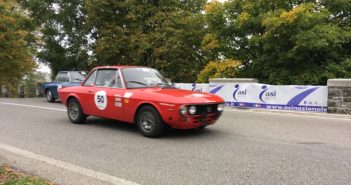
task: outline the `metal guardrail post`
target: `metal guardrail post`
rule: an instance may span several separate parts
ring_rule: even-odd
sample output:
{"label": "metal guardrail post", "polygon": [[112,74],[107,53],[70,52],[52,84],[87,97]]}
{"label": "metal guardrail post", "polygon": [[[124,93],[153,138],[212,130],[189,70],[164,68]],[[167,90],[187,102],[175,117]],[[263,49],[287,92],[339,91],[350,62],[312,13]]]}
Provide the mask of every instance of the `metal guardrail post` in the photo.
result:
{"label": "metal guardrail post", "polygon": [[39,97],[43,97],[43,91],[41,87],[42,83],[38,82],[37,84],[36,91],[36,96]]}
{"label": "metal guardrail post", "polygon": [[20,98],[24,98],[25,97],[24,86],[25,85],[19,85],[18,88],[18,95]]}
{"label": "metal guardrail post", "polygon": [[2,87],[3,97],[5,97],[5,98],[9,97],[9,92],[7,86],[3,85]]}

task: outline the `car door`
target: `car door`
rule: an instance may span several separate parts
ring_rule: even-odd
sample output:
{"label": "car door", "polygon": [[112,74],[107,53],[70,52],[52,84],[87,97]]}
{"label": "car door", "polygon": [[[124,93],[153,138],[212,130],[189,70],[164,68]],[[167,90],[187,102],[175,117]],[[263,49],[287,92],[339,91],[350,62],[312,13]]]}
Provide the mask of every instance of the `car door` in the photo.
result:
{"label": "car door", "polygon": [[108,68],[110,69],[98,69],[96,72],[96,76],[95,81],[93,86],[87,86],[87,103],[89,104],[88,108],[91,115],[94,115],[107,118],[116,119],[122,119],[123,113],[123,108],[122,97],[125,91],[120,78],[120,73],[118,69],[114,69]]}
{"label": "car door", "polygon": [[58,87],[66,86],[63,84],[67,83],[68,79],[68,73],[66,72],[59,72],[56,79],[51,88],[52,94],[54,98],[58,98]]}

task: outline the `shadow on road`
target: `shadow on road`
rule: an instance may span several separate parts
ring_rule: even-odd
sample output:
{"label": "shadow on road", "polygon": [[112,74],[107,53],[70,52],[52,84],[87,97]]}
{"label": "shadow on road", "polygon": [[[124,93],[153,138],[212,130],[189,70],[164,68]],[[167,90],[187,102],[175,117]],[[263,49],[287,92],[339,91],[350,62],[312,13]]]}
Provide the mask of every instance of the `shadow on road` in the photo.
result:
{"label": "shadow on road", "polygon": [[88,117],[87,121],[86,119],[85,125],[95,126],[96,127],[101,127],[116,130],[123,131],[127,132],[136,133],[138,134],[138,130],[136,126],[128,123],[115,120],[107,119],[96,117]]}
{"label": "shadow on road", "polygon": [[[212,129],[216,126],[214,125],[215,126],[210,126],[204,129],[196,129],[184,130],[167,128],[165,134],[159,139],[173,139],[194,138],[204,138],[204,137],[208,138],[217,137],[223,135],[223,131],[216,129]],[[86,121],[85,125],[100,127],[126,132],[130,132],[130,134],[137,134],[141,136],[139,137],[143,137],[139,132],[137,126],[133,124],[128,123],[115,120],[101,118],[95,117],[89,117]]]}

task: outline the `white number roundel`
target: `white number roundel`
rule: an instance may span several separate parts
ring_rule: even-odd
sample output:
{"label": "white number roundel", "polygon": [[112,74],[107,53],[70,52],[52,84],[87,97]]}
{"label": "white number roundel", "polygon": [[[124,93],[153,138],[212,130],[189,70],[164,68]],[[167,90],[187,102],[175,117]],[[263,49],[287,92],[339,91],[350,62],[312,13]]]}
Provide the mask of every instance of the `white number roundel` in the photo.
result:
{"label": "white number roundel", "polygon": [[94,97],[95,106],[96,105],[98,109],[103,110],[105,110],[107,106],[107,99],[106,92],[104,91],[97,91]]}

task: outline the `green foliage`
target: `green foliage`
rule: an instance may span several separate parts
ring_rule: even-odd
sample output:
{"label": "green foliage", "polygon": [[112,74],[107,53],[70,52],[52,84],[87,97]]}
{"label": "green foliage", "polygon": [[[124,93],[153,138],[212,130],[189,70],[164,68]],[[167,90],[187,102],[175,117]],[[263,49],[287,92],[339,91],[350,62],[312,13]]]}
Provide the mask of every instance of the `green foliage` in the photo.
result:
{"label": "green foliage", "polygon": [[[57,71],[70,69],[87,70],[94,66],[101,65],[138,65],[154,67],[176,82],[192,82],[209,61],[219,61],[228,59],[241,61],[242,67],[234,72],[237,77],[253,77],[264,83],[281,84],[325,84],[328,78],[351,78],[351,0],[292,0],[288,1],[274,0],[229,0],[222,3],[217,1],[195,0],[180,1],[176,0],[163,1],[157,0],[131,0],[125,1],[99,0],[20,0],[21,4],[28,9],[37,29],[34,33],[38,59],[50,65],[54,76]],[[15,41],[21,41],[18,37],[29,44],[32,40],[28,34],[28,29],[18,33],[15,26],[7,31],[17,36],[11,37]],[[0,25],[12,25],[11,21],[4,17],[2,12],[0,19]],[[0,56],[1,62],[6,60],[1,59],[12,53],[0,49]],[[17,21],[21,25],[29,26],[28,21]],[[0,41],[4,38],[5,32],[0,32]],[[0,11],[4,12],[6,6],[1,6]],[[0,70],[4,71],[5,65],[1,65]],[[7,46],[6,42],[0,42],[3,46]],[[7,75],[0,74],[0,79]],[[23,60],[24,56],[18,55]],[[24,70],[13,70],[16,72]]]}
{"label": "green foliage", "polygon": [[54,184],[37,177],[31,176],[21,173],[20,173],[9,167],[5,166],[0,166],[0,184],[5,185],[47,185]]}
{"label": "green foliage", "polygon": [[205,57],[202,53],[201,42],[204,36],[204,20],[201,11],[202,7],[206,2],[206,0],[200,0],[180,1],[176,0],[164,1],[153,0],[147,1],[129,0],[131,1],[87,0],[86,7],[89,25],[94,28],[92,34],[96,42],[94,49],[97,59],[96,65],[113,65],[117,64],[138,65],[154,67],[158,69],[173,81],[178,82],[190,82],[196,80],[196,75],[202,68],[205,64]]}
{"label": "green foliage", "polygon": [[31,50],[28,46],[28,43],[30,38],[29,33],[31,30],[30,24],[30,20],[21,13],[21,9],[17,5],[16,1],[5,1],[1,0],[0,3],[0,84],[8,83],[21,78],[22,76],[31,72],[35,67],[35,63],[32,57]]}
{"label": "green foliage", "polygon": [[86,13],[84,12],[85,0],[80,0],[20,0],[22,6],[29,10],[31,16],[37,28],[35,33],[36,41],[35,46],[38,51],[37,56],[40,61],[49,65],[52,70],[52,75],[55,76],[59,70],[70,70],[74,69],[79,70],[86,70],[90,69],[90,64],[92,60],[88,53],[89,49],[88,37],[90,28],[86,27]]}
{"label": "green foliage", "polygon": [[196,75],[205,64],[205,56],[202,52],[201,44],[204,34],[204,17],[201,12],[206,0],[196,0],[182,1],[174,0],[166,1],[152,0],[144,1],[132,0],[128,1],[94,0],[21,0],[23,6],[30,10],[31,16],[35,22],[41,35],[37,35],[36,45],[39,50],[38,55],[39,60],[48,64],[53,71],[53,76],[60,70],[67,70],[73,68],[85,70],[98,65],[114,65],[118,64],[150,66],[156,68],[175,81],[191,81],[196,79]]}
{"label": "green foliage", "polygon": [[202,83],[208,83],[208,82],[210,78],[233,78],[237,76],[237,72],[238,68],[241,63],[239,61],[233,60],[227,60],[223,61],[210,61],[205,67],[198,75],[197,82]]}
{"label": "green foliage", "polygon": [[38,87],[38,83],[41,83],[46,82],[49,74],[41,72],[34,72],[36,73],[32,73],[26,76],[25,77],[23,81],[20,83],[23,85],[24,89],[24,93],[25,97],[34,97],[36,96],[36,92]]}
{"label": "green foliage", "polygon": [[10,180],[4,183],[4,185],[46,185],[50,184],[41,179],[25,177],[26,178],[16,179]]}
{"label": "green foliage", "polygon": [[206,9],[206,19],[209,25],[209,31],[214,34],[219,44],[219,48],[215,48],[217,53],[217,57],[234,58],[242,61],[244,66],[237,74],[242,77],[251,77],[258,78],[262,83],[285,84],[325,84],[328,78],[343,77],[350,77],[351,73],[346,71],[350,71],[351,47],[351,32],[350,17],[351,2],[344,0],[331,1],[327,0],[321,1],[286,1],[250,0],[246,1],[238,0],[231,0],[223,4],[214,2],[210,3]]}

